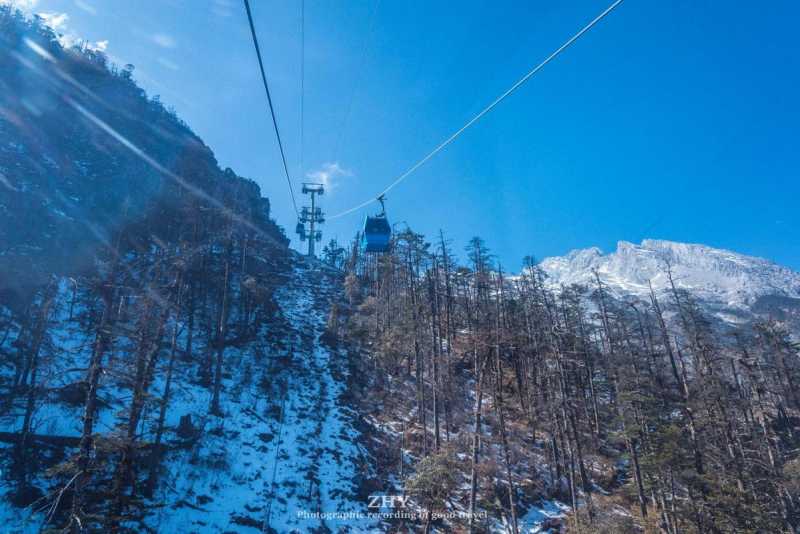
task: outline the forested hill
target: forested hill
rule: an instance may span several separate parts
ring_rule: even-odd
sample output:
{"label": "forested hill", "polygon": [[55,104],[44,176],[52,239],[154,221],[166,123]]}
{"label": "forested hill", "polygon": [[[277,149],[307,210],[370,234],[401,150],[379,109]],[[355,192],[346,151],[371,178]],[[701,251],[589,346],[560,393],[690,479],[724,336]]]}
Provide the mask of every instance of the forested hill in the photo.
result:
{"label": "forested hill", "polygon": [[339,289],[335,270],[313,269],[289,249],[284,233],[270,218],[270,205],[254,182],[219,167],[209,147],[155,98],[148,98],[132,79],[133,66],[117,69],[99,52],[62,48],[50,30],[0,5],[0,531],[5,532],[258,532],[321,529],[320,520],[297,518],[298,510],[349,510],[367,501],[354,501],[356,465],[364,466],[353,415],[343,400],[349,361],[320,343],[328,305]]}
{"label": "forested hill", "polygon": [[130,250],[143,250],[155,241],[175,245],[189,238],[195,242],[235,232],[247,234],[282,253],[289,241],[270,218],[270,204],[253,181],[240,177],[229,169],[220,169],[210,148],[155,97],[149,98],[133,79],[133,65],[120,68],[110,64],[102,52],[62,48],[49,27],[27,20],[7,6],[0,6],[0,207],[0,293],[14,292],[23,308],[31,290],[47,282],[49,274],[74,275],[96,267],[95,259],[115,247],[121,256]]}
{"label": "forested hill", "polygon": [[537,263],[528,257],[520,274],[504,274],[481,237],[470,240],[462,263],[442,231],[432,242],[409,228],[393,234],[388,252],[365,252],[356,239],[348,250],[331,241],[319,263],[293,252],[255,183],[218,166],[210,149],[170,111],[135,85],[132,66],[119,69],[91,49],[64,49],[50,30],[0,6],[0,531],[4,532],[157,532],[162,533],[418,532],[621,534],[792,533],[800,532],[800,348],[797,343],[800,275],[768,262],[698,245],[664,242],[622,243],[614,255],[591,249]]}

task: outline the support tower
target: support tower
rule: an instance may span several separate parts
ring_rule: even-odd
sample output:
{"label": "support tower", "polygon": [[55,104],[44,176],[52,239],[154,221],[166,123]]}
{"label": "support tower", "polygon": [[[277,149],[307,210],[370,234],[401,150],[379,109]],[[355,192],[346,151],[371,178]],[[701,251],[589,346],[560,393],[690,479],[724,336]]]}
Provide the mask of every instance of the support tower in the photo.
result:
{"label": "support tower", "polygon": [[304,183],[302,189],[302,193],[311,196],[311,206],[303,206],[301,210],[300,217],[297,226],[297,232],[300,236],[301,241],[308,240],[308,256],[315,257],[315,244],[321,240],[322,236],[322,232],[317,227],[317,225],[324,223],[324,215],[321,209],[316,206],[316,196],[324,194],[324,185],[316,183]]}

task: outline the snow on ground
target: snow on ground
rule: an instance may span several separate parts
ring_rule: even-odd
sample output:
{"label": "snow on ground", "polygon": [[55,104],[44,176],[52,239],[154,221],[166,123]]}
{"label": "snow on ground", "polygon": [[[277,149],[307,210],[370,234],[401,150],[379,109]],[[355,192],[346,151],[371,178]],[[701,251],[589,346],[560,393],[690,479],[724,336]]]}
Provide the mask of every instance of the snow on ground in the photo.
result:
{"label": "snow on ground", "polygon": [[[37,404],[32,414],[31,433],[38,434],[79,437],[82,411],[81,407],[64,403],[59,397],[65,385],[75,381],[84,374],[82,366],[75,363],[87,361],[91,352],[91,340],[82,335],[76,322],[71,320],[69,306],[71,287],[68,281],[62,280],[59,286],[56,302],[60,303],[51,309],[51,321],[55,326],[50,329],[51,342],[57,349],[55,355],[45,362],[48,356],[41,354],[37,383],[42,388],[46,390],[47,402]],[[14,445],[3,441],[0,445],[0,525],[3,533],[34,533],[39,531],[42,522],[41,515],[33,513],[44,507],[44,501],[38,501],[29,507],[21,508],[11,505],[9,500],[18,489],[18,482],[12,474]],[[19,433],[23,426],[25,397],[19,397],[14,404],[6,404],[0,407],[0,432]],[[98,431],[107,431],[113,422],[113,410],[100,410],[96,423]],[[31,485],[41,488],[49,487],[50,481],[40,472],[32,473],[28,481]],[[0,369],[6,383],[13,382],[14,371],[10,364],[4,364]],[[11,340],[18,334],[15,329],[14,336],[7,337],[4,349],[10,354],[18,349],[13,347]],[[42,451],[44,458],[51,459],[53,464],[60,458],[56,451]],[[83,310],[77,306],[72,311],[76,318]]]}
{"label": "snow on ground", "polygon": [[[305,280],[306,268],[296,268],[294,280],[279,292],[278,303],[291,328],[283,348],[276,348],[271,355],[273,365],[268,366],[261,382],[269,382],[271,395],[265,395],[254,376],[251,384],[236,384],[230,379],[226,382],[224,396],[225,418],[207,417],[203,437],[195,447],[170,456],[165,479],[170,481],[155,499],[174,504],[157,512],[148,523],[161,532],[305,532],[326,528],[332,531],[368,532],[374,524],[365,517],[368,503],[357,499],[354,479],[365,460],[353,422],[354,415],[342,401],[347,371],[345,356],[330,351],[318,342],[326,321],[326,304],[332,288],[323,279],[316,288]],[[183,394],[184,411],[202,414],[202,407],[208,405],[207,391],[200,388],[197,395]],[[239,367],[252,365],[252,355],[242,354]]]}
{"label": "snow on ground", "polygon": [[547,531],[545,529],[547,520],[553,518],[562,518],[570,508],[557,501],[543,501],[538,505],[531,508],[518,521],[518,526],[520,534],[536,534]]}
{"label": "snow on ground", "polygon": [[[335,291],[331,279],[302,266],[295,268],[292,280],[277,292],[278,318],[265,326],[255,342],[226,349],[221,398],[223,417],[208,415],[212,391],[193,378],[196,362],[177,361],[164,441],[168,447],[153,497],[146,505],[146,525],[157,532],[206,533],[231,532],[367,532],[375,530],[375,522],[366,518],[368,501],[357,497],[356,477],[369,465],[354,424],[357,416],[343,401],[348,373],[347,356],[328,349],[319,342],[326,323],[328,303]],[[50,334],[57,351],[48,366],[57,372],[39,379],[50,390],[48,402],[40,404],[34,416],[35,433],[79,437],[82,406],[65,404],[57,393],[63,386],[76,381],[90,355],[92,343],[68,317],[68,286],[61,288]],[[0,532],[36,533],[43,522],[43,515],[12,506],[8,499],[15,490],[14,482],[0,474]],[[97,432],[111,432],[126,401],[125,393],[117,389],[114,376],[104,376],[100,396],[106,406],[98,412]],[[0,432],[18,432],[22,424],[22,410],[18,406],[0,413]],[[182,416],[190,415],[195,438],[175,434]],[[164,390],[163,373],[158,373],[149,391],[158,397]],[[142,416],[149,429],[157,415],[152,407]],[[44,489],[52,483],[38,474],[30,482]],[[136,459],[146,479],[147,451]],[[127,348],[121,342],[110,358],[123,358]],[[196,343],[197,356],[211,349]],[[0,448],[7,449],[12,445],[0,442]],[[148,429],[143,439],[153,439]],[[142,526],[128,524],[135,531]],[[7,472],[6,462],[0,468]]]}
{"label": "snow on ground", "polygon": [[[226,349],[221,402],[223,417],[208,415],[211,391],[192,377],[196,362],[178,361],[164,438],[168,448],[153,496],[147,503],[146,525],[158,532],[204,533],[219,532],[375,532],[392,527],[369,517],[368,500],[358,496],[357,480],[374,473],[355,426],[357,416],[344,400],[349,364],[346,353],[331,350],[319,341],[325,327],[329,305],[337,288],[323,273],[302,265],[294,268],[291,281],[276,294],[280,317],[266,325],[254,343]],[[48,366],[56,372],[39,378],[50,392],[49,401],[38,406],[34,427],[36,433],[79,437],[82,406],[64,403],[58,393],[64,385],[74,383],[89,357],[92,342],[68,316],[69,286],[63,285],[53,319],[52,342],[58,348]],[[0,523],[11,532],[37,532],[43,523],[42,515],[11,506],[7,499],[14,490],[13,484],[0,483]],[[115,376],[104,376],[100,395],[106,405],[98,414],[97,432],[112,432],[125,402],[125,393],[117,389]],[[563,505],[546,500],[530,508],[519,520],[520,532],[539,533],[549,518],[563,515]],[[19,406],[0,417],[0,431],[18,432],[22,423]],[[175,434],[182,416],[190,416],[195,438]],[[163,373],[158,373],[149,391],[158,397],[164,389]],[[504,522],[490,519],[490,531],[500,533],[511,530]],[[128,348],[122,339],[110,358],[123,358]],[[52,482],[38,475],[30,482],[45,489]],[[157,415],[152,408],[143,417],[149,428]],[[198,343],[194,348],[198,356],[211,349]],[[396,435],[399,429],[382,427],[380,431]],[[185,344],[185,332],[179,336],[179,346]],[[146,466],[145,451],[137,460]],[[399,488],[402,484],[396,478],[390,487]],[[141,526],[128,524],[134,531]]]}

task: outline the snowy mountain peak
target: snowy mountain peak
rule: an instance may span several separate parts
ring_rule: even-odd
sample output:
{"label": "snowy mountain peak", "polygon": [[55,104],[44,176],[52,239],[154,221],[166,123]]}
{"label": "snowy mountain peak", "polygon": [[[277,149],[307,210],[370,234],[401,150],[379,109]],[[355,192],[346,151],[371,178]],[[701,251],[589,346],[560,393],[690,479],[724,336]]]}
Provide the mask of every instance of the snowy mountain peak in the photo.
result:
{"label": "snowy mountain peak", "polygon": [[596,258],[602,256],[602,250],[597,247],[591,247],[586,249],[578,249],[571,251],[567,254],[567,259],[572,262],[591,263]]}
{"label": "snowy mountain peak", "polygon": [[671,270],[674,281],[678,287],[689,289],[704,298],[737,308],[750,307],[760,296],[773,295],[800,299],[800,274],[764,259],[702,245],[650,239],[644,239],[641,244],[619,241],[615,252],[604,254],[596,247],[572,251],[565,256],[545,258],[539,265],[548,276],[548,283],[553,286],[593,283],[594,270],[612,290],[637,295],[646,295],[649,291],[649,282],[657,292],[669,288],[667,271]]}

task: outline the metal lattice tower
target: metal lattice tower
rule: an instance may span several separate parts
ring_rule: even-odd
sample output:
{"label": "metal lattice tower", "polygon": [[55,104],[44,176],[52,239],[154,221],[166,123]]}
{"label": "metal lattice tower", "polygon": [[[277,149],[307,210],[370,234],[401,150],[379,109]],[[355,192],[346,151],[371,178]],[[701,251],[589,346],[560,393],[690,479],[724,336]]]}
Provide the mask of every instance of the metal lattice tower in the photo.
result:
{"label": "metal lattice tower", "polygon": [[308,240],[308,254],[311,258],[315,256],[315,244],[321,240],[322,236],[321,230],[317,229],[317,225],[325,222],[324,214],[320,208],[316,206],[316,195],[320,195],[324,194],[324,188],[323,184],[313,183],[304,183],[302,189],[302,194],[307,194],[311,196],[311,206],[303,206],[300,213],[296,231],[300,236],[301,241]]}

